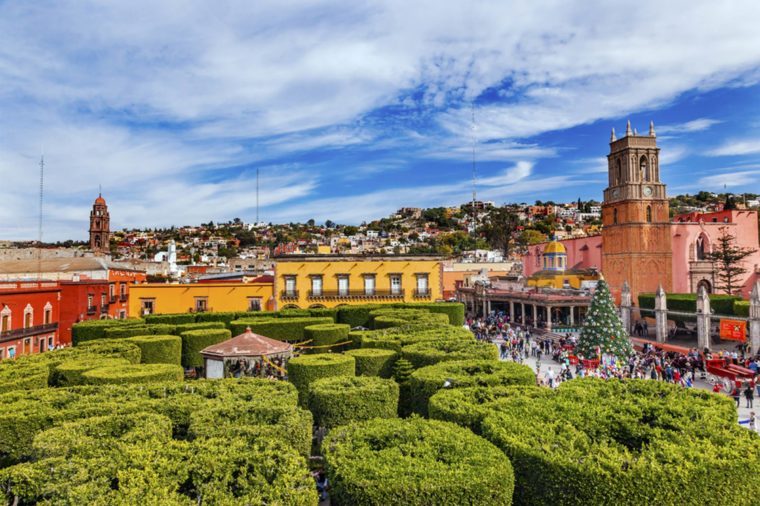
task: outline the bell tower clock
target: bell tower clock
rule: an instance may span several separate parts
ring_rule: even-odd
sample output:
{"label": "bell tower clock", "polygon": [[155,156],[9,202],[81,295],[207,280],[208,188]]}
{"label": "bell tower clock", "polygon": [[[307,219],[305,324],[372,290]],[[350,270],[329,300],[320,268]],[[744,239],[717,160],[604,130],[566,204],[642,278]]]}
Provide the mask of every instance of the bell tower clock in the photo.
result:
{"label": "bell tower clock", "polygon": [[617,298],[625,281],[629,283],[634,304],[640,292],[655,292],[660,284],[666,292],[672,288],[672,264],[671,229],[668,202],[665,185],[660,181],[659,152],[653,123],[650,123],[649,135],[639,135],[632,131],[629,120],[624,138],[616,139],[613,128],[608,157],[608,188],[604,190],[604,199],[602,207],[602,272]]}

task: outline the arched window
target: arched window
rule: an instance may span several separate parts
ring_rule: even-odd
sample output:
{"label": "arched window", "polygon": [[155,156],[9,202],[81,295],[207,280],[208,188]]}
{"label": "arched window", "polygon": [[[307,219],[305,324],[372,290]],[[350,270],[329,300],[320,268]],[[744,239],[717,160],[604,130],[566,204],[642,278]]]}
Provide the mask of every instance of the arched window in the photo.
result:
{"label": "arched window", "polygon": [[618,209],[616,208],[614,209],[613,210],[613,224],[617,224],[618,222]]}
{"label": "arched window", "polygon": [[696,256],[697,260],[706,260],[706,254],[709,250],[709,242],[706,236],[703,234],[697,238],[696,245]]}
{"label": "arched window", "polygon": [[653,222],[652,221],[652,211],[651,206],[647,206],[646,211],[646,221],[649,223]]}
{"label": "arched window", "polygon": [[650,179],[650,175],[649,173],[647,160],[646,156],[642,156],[640,159],[640,168],[641,176],[642,180],[649,181]]}
{"label": "arched window", "polygon": [[622,175],[621,160],[618,158],[616,161],[616,184],[621,184],[622,182]]}

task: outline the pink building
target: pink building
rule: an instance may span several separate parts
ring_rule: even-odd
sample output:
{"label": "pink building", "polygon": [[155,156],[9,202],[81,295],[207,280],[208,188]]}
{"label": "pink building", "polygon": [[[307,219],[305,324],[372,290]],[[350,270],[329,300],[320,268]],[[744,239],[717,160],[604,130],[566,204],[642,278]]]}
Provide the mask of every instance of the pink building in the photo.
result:
{"label": "pink building", "polygon": [[[759,250],[745,260],[744,265],[747,271],[741,283],[741,292],[743,297],[748,298],[754,283],[760,279],[760,240],[758,232],[758,211],[738,210],[725,210],[711,213],[690,213],[676,216],[671,224],[672,240],[672,287],[674,293],[696,293],[699,287],[703,286],[711,293],[716,291],[715,286],[720,283],[712,263],[705,259],[705,254],[711,252],[724,227],[730,235],[734,236],[739,247],[750,248]],[[602,260],[602,235],[583,238],[578,238],[559,241],[567,248],[567,267],[574,269],[584,269],[594,267],[603,271]],[[524,276],[529,276],[541,269],[543,250],[547,243],[532,245],[522,259]]]}

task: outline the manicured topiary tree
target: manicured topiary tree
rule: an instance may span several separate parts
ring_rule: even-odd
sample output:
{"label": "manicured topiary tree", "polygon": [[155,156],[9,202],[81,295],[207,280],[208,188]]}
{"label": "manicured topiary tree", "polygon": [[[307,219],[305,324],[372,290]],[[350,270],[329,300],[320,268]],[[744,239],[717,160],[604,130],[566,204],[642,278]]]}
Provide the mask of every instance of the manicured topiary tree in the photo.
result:
{"label": "manicured topiary tree", "polygon": [[358,377],[339,376],[317,380],[310,385],[308,402],[309,408],[313,414],[316,425],[327,428],[331,428],[352,422],[368,420],[374,418],[393,418],[397,416],[399,393],[399,385],[393,380],[367,376]]}
{"label": "manicured topiary tree", "polygon": [[140,364],[138,365],[126,365],[115,367],[105,367],[93,369],[82,374],[86,384],[98,385],[111,384],[136,383],[148,383],[162,381],[181,381],[184,377],[184,372],[181,366],[170,364]]}
{"label": "manicured topiary tree", "polygon": [[499,401],[499,406],[482,420],[482,435],[504,450],[514,465],[516,477],[515,503],[528,505],[549,504],[587,505],[594,504],[690,504],[697,505],[752,504],[760,492],[760,480],[752,478],[760,471],[760,436],[736,424],[736,412],[731,399],[708,392],[655,381],[637,380],[618,381],[587,378],[567,382],[537,399],[521,395],[507,396]]}
{"label": "manicured topiary tree", "polygon": [[148,335],[128,338],[129,341],[137,345],[141,350],[141,363],[146,364],[158,364],[162,363],[179,365],[181,363],[182,349],[182,342],[181,337],[172,335]]}
{"label": "manicured topiary tree", "polygon": [[145,321],[139,318],[129,319],[88,320],[72,325],[72,341],[75,346],[82,342],[87,341],[105,338],[105,330],[111,328],[133,326],[145,326]]}
{"label": "manicured topiary tree", "polygon": [[309,346],[326,346],[344,342],[348,340],[349,326],[345,324],[325,323],[323,324],[311,325],[304,328],[304,336],[306,340],[310,340]]}
{"label": "manicured topiary tree", "polygon": [[577,346],[579,354],[586,358],[596,358],[598,353],[613,355],[619,359],[628,359],[634,352],[627,330],[624,328],[615,306],[607,284],[604,280],[600,280],[593,295],[590,307],[586,315]]}
{"label": "manicured topiary tree", "polygon": [[315,381],[322,378],[337,376],[355,376],[355,358],[349,355],[325,353],[311,355],[303,355],[289,360],[287,368],[289,381],[295,385],[299,392],[299,403],[303,406],[307,406],[309,386]]}
{"label": "manicured topiary tree", "polygon": [[118,357],[126,359],[130,364],[139,364],[141,360],[141,350],[137,345],[124,339],[113,340],[103,339],[88,341],[82,343],[73,349],[82,351],[90,354],[94,354],[109,357]]}
{"label": "manicured topiary tree", "polygon": [[49,367],[45,364],[28,361],[22,361],[16,362],[8,360],[0,362],[0,392],[9,392],[15,390],[28,390],[47,387],[50,373]]}
{"label": "manicured topiary tree", "polygon": [[393,371],[393,365],[398,357],[398,353],[392,350],[367,348],[360,348],[362,349],[349,350],[344,353],[353,357],[356,359],[356,376],[378,376],[384,378],[390,378]]}
{"label": "manicured topiary tree", "polygon": [[514,486],[514,475],[511,464],[504,454],[491,444],[468,430],[446,422],[426,420],[417,417],[409,419],[377,419],[336,428],[327,436],[322,446],[329,480],[331,484],[330,501],[337,506],[401,504],[412,506],[426,506],[434,504],[511,505]]}
{"label": "manicured topiary tree", "polygon": [[332,319],[328,317],[300,317],[296,318],[248,318],[231,321],[230,326],[233,336],[241,334],[249,327],[253,332],[269,338],[283,341],[298,342],[305,340],[305,328],[312,325],[323,324],[332,324]]}
{"label": "manicured topiary tree", "polygon": [[491,360],[498,361],[499,353],[495,345],[474,340],[467,340],[457,339],[455,340],[435,340],[425,341],[403,347],[401,353],[402,357],[410,362],[416,368],[432,365],[443,361],[466,360]]}
{"label": "manicured topiary tree", "polygon": [[66,361],[56,366],[53,373],[54,381],[56,386],[66,387],[87,384],[83,376],[84,373],[97,368],[104,368],[121,366],[130,364],[126,359],[120,358],[112,358],[96,355],[80,358]]}
{"label": "manicured topiary tree", "polygon": [[182,342],[182,365],[185,367],[203,367],[204,363],[203,358],[200,352],[207,347],[227,340],[231,338],[231,332],[226,329],[204,329],[200,330],[193,330],[182,332],[181,336]]}

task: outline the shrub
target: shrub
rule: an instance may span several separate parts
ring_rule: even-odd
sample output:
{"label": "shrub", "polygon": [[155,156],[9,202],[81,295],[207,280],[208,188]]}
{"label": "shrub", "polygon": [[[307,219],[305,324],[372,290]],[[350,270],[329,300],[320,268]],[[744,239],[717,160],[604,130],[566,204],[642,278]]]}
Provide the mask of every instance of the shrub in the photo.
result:
{"label": "shrub", "polygon": [[210,329],[225,329],[226,325],[222,322],[200,322],[198,323],[194,323],[180,324],[176,325],[171,333],[176,335],[180,335],[184,332],[188,331]]}
{"label": "shrub", "polygon": [[131,364],[126,359],[120,358],[112,358],[95,355],[78,359],[68,360],[56,366],[53,373],[55,385],[64,387],[82,385],[86,383],[83,377],[84,373],[97,368],[107,368]]}
{"label": "shrub", "polygon": [[444,326],[446,327],[412,326],[408,326],[372,331],[364,331],[360,334],[355,332],[354,337],[359,339],[361,348],[375,348],[390,349],[401,352],[402,347],[425,341],[458,339],[470,341],[474,341],[474,335],[468,330],[460,327]]}
{"label": "shrub", "polygon": [[494,344],[470,340],[460,340],[446,340],[424,341],[409,345],[402,348],[402,356],[413,364],[416,369],[444,361],[465,360],[499,360],[499,352]]}
{"label": "shrub", "polygon": [[311,317],[330,317],[335,323],[337,320],[338,308],[309,308],[308,311]]}
{"label": "shrub", "polygon": [[312,325],[304,328],[304,336],[306,340],[311,340],[308,346],[325,346],[334,344],[344,342],[348,339],[348,334],[350,329],[348,325],[331,323]]}
{"label": "shrub", "polygon": [[112,357],[123,358],[132,364],[139,364],[141,360],[141,350],[137,345],[126,340],[112,340],[102,339],[98,340],[84,342],[74,349],[81,350],[93,354]]}
{"label": "shrub", "polygon": [[151,335],[147,336],[137,336],[128,339],[141,349],[141,363],[146,364],[181,364],[182,348],[182,340],[179,336],[169,335]]}
{"label": "shrub", "polygon": [[529,402],[541,402],[540,398],[549,394],[552,390],[535,386],[477,386],[479,387],[441,389],[430,398],[428,408],[429,418],[452,422],[470,429],[477,434],[481,434],[481,424],[484,418],[490,413],[498,410],[499,403],[502,399],[518,396]]}
{"label": "shrub", "polygon": [[196,314],[196,322],[200,323],[211,322],[220,322],[226,325],[235,319],[247,317],[249,313],[229,311],[230,312],[204,312]]}
{"label": "shrub", "polygon": [[338,308],[337,319],[338,323],[348,324],[351,328],[360,327],[370,328],[370,312],[375,309],[382,307],[382,305],[362,305],[360,306],[343,306]]}
{"label": "shrub", "polygon": [[749,309],[750,305],[749,301],[741,300],[735,300],[733,303],[733,315],[747,317],[749,316]]}
{"label": "shrub", "polygon": [[760,472],[760,436],[736,425],[736,413],[730,399],[661,382],[637,380],[623,381],[584,379],[568,382],[536,403],[518,396],[501,399],[498,411],[487,416],[482,423],[483,435],[505,451],[513,462],[516,476],[515,499],[520,504],[750,504],[760,492],[760,481],[746,478]]}
{"label": "shrub", "polygon": [[169,324],[174,325],[192,323],[196,322],[196,313],[179,313],[175,314],[157,314],[147,315],[144,317],[146,324]]}
{"label": "shrub", "polygon": [[174,334],[177,326],[170,324],[152,324],[147,326],[150,334],[159,335],[165,335]]}
{"label": "shrub", "polygon": [[162,381],[182,381],[184,378],[184,372],[181,366],[169,364],[141,364],[139,365],[126,365],[118,367],[106,367],[94,369],[83,373],[83,377],[86,383],[96,385],[130,383],[146,383]]}
{"label": "shrub", "polygon": [[17,358],[14,362],[7,360],[0,363],[0,392],[7,392],[15,390],[28,390],[47,387],[50,374],[50,369],[46,364],[30,361],[25,361]]}
{"label": "shrub", "polygon": [[284,309],[278,312],[277,317],[282,318],[292,318],[311,317],[310,311],[306,309]]}
{"label": "shrub", "polygon": [[230,326],[233,336],[238,335],[243,333],[248,326],[253,332],[270,338],[282,341],[303,341],[305,338],[304,328],[312,325],[333,323],[330,318],[326,318],[298,317],[300,318],[266,319],[244,319],[231,322]]}
{"label": "shrub", "polygon": [[491,444],[467,430],[450,423],[413,418],[408,420],[394,419],[378,419],[337,428],[328,435],[322,446],[331,487],[331,500],[336,506],[398,504],[427,506],[432,504],[511,505],[514,486],[514,473],[507,457]]}
{"label": "shrub", "polygon": [[312,383],[309,390],[308,399],[309,408],[314,416],[315,424],[320,427],[331,428],[352,422],[368,420],[374,418],[393,418],[397,416],[399,393],[399,386],[395,381],[376,377],[359,377],[339,376],[320,379]]}
{"label": "shrub", "polygon": [[202,330],[196,330],[186,331],[181,334],[182,345],[181,362],[184,367],[203,367],[204,363],[203,358],[200,352],[207,347],[227,340],[231,338],[231,332],[226,329],[206,329]]}
{"label": "shrub", "polygon": [[394,363],[398,357],[398,353],[392,350],[366,348],[345,351],[345,354],[354,357],[356,364],[355,372],[357,376],[378,376],[384,378],[391,378]]}
{"label": "shrub", "polygon": [[383,329],[403,326],[409,323],[409,320],[397,316],[385,315],[379,315],[374,317],[371,323],[373,329]]}
{"label": "shrub", "polygon": [[139,326],[117,327],[106,328],[103,333],[104,339],[122,339],[139,335],[147,335],[152,333],[148,327],[144,325]]}
{"label": "shrub", "polygon": [[448,388],[461,388],[475,386],[519,385],[535,385],[535,375],[530,367],[512,362],[503,362],[484,360],[461,361],[443,362],[416,370],[411,376],[407,386],[402,392],[404,407],[412,411],[426,416],[428,412],[428,402],[431,396],[444,387],[444,383],[449,382]]}
{"label": "shrub", "polygon": [[465,319],[465,311],[464,304],[457,302],[435,302],[431,303],[415,303],[407,304],[403,307],[412,308],[418,308],[425,309],[432,313],[446,314],[449,320],[449,324],[451,325],[460,327],[464,325]]}
{"label": "shrub", "polygon": [[[666,295],[667,310],[690,313],[696,313],[696,302],[697,294],[691,293],[670,293]],[[734,308],[734,302],[742,298],[730,295],[709,294],[711,309],[714,314],[721,315],[731,316],[735,315]],[[654,294],[648,293],[643,293],[638,295],[639,305],[642,309],[654,309],[655,304],[655,300]],[[696,317],[685,317],[679,316],[679,319],[688,320],[692,320]]]}
{"label": "shrub", "polygon": [[133,319],[99,320],[88,320],[72,325],[72,340],[74,345],[87,341],[105,338],[104,332],[107,328],[133,326],[136,325],[144,325],[144,320],[137,318]]}
{"label": "shrub", "polygon": [[288,364],[288,380],[295,385],[299,392],[299,401],[301,405],[306,406],[308,399],[307,395],[310,385],[315,381],[322,378],[338,376],[355,376],[355,359],[351,356],[339,354],[320,353],[322,354],[304,355],[297,357],[291,359]]}

